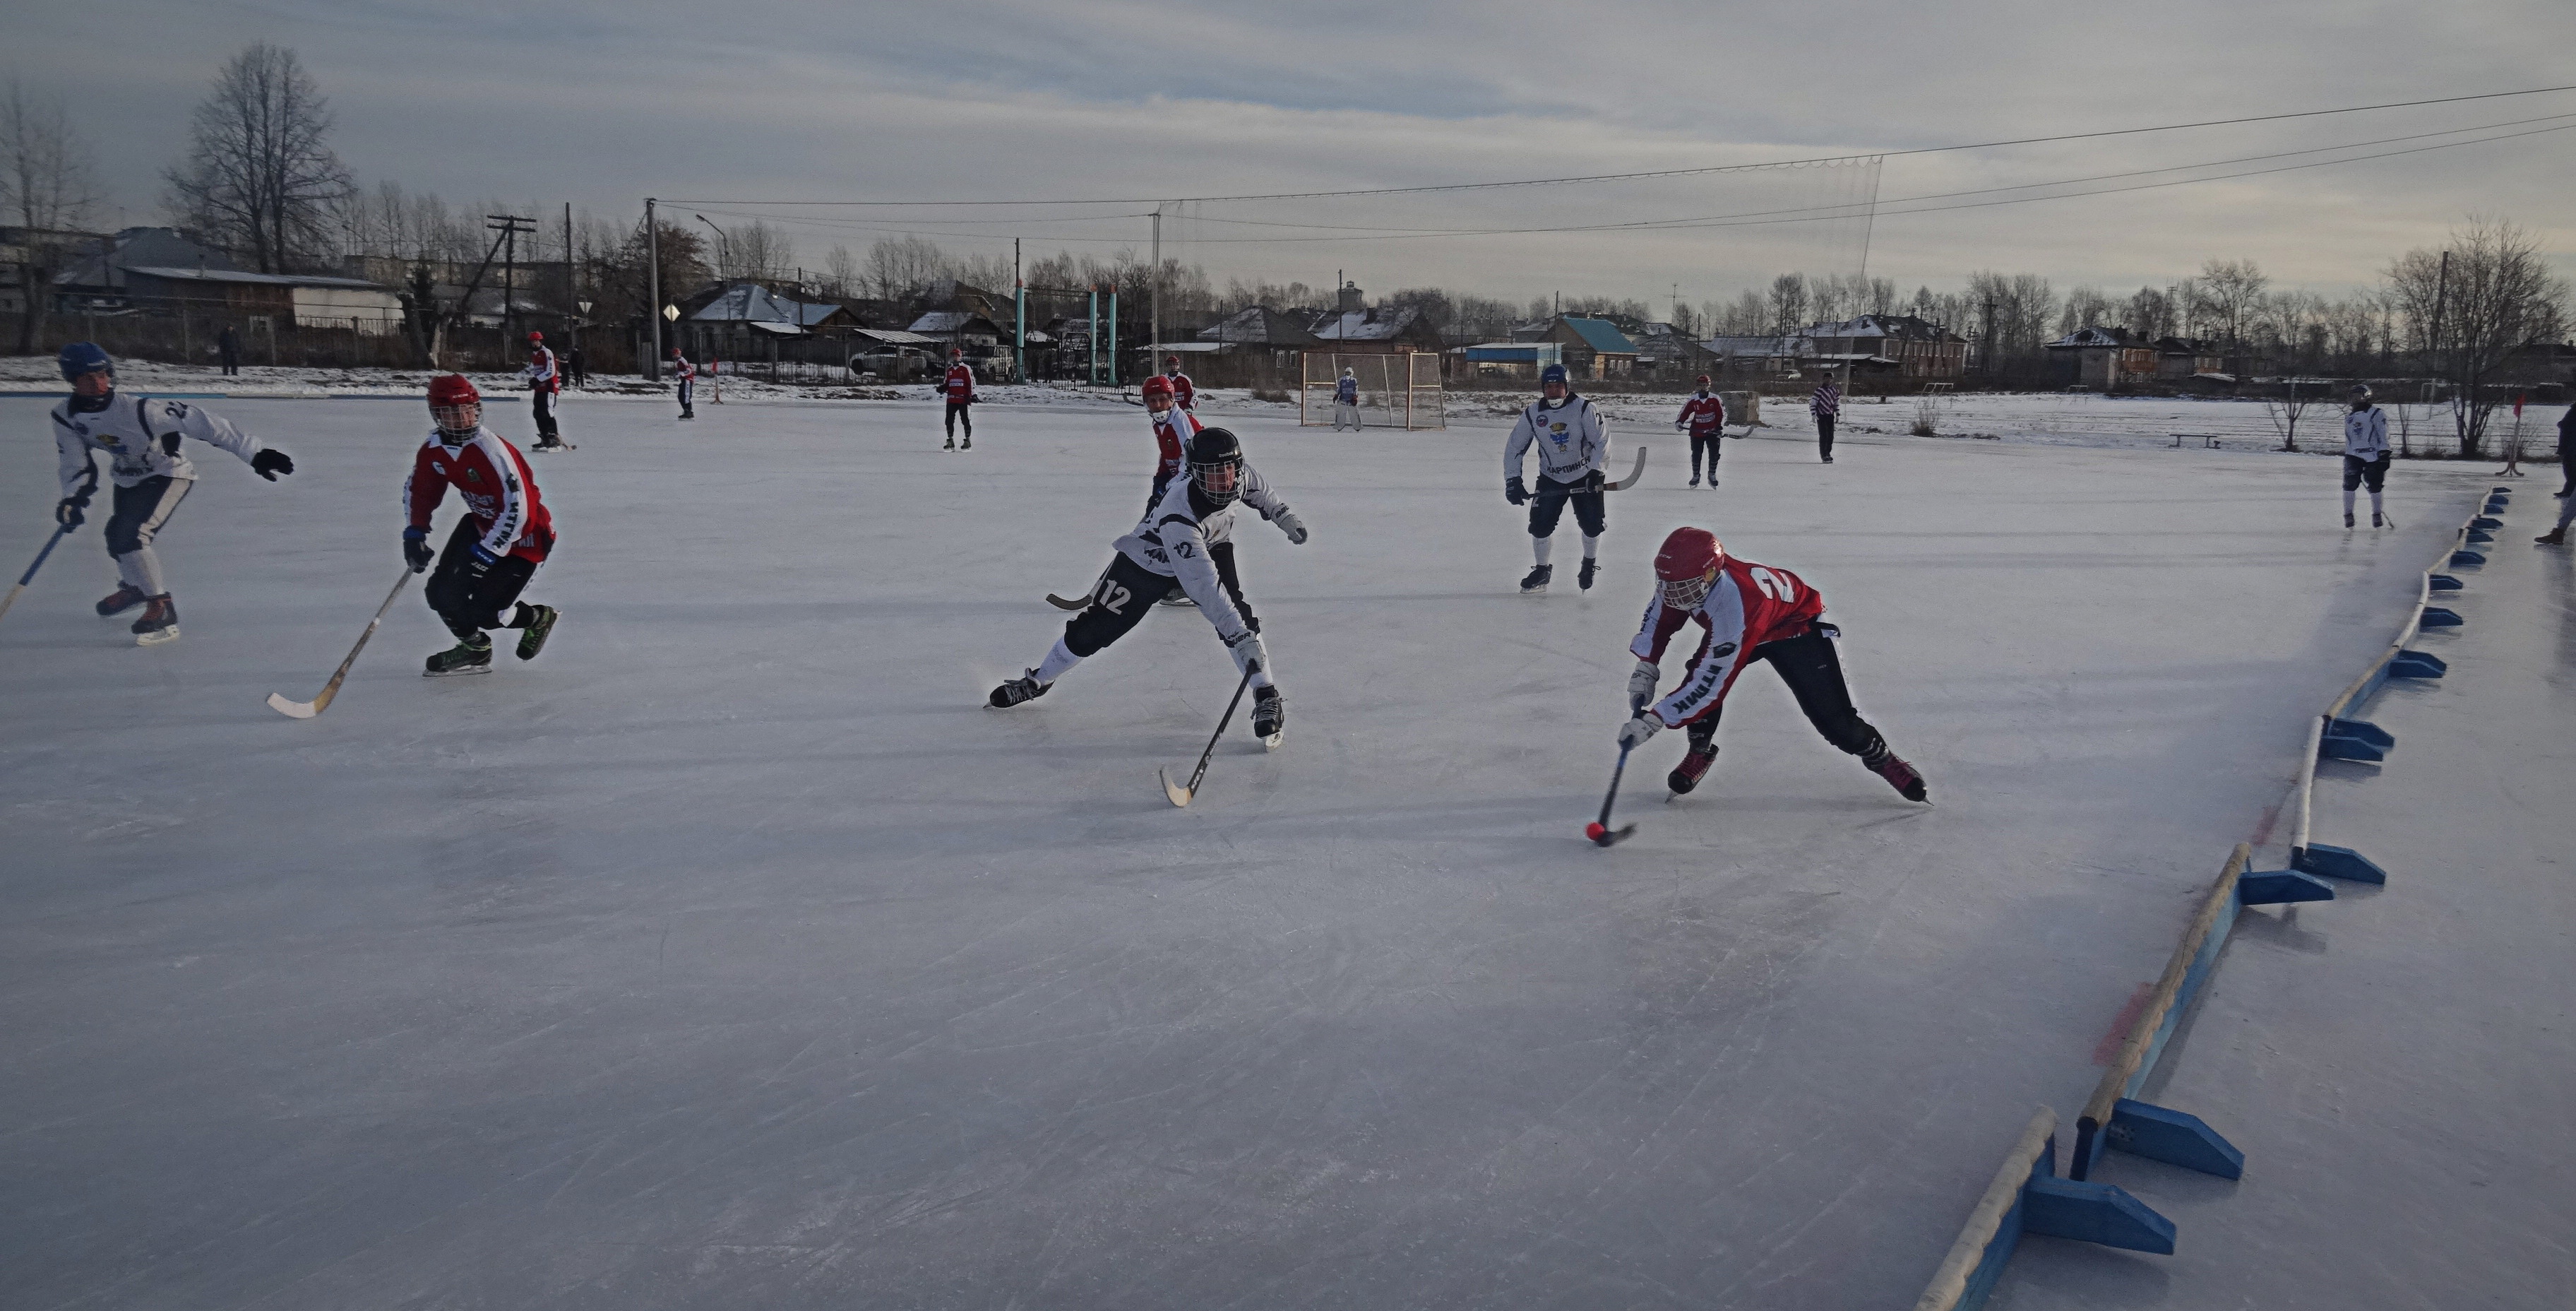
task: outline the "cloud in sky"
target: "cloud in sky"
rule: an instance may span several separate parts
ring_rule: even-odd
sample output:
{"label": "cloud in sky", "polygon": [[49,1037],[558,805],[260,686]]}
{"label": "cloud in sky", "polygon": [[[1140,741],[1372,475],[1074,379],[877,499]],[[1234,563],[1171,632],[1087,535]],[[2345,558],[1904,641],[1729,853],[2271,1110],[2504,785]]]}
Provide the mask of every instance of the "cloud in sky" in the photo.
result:
{"label": "cloud in sky", "polygon": [[[339,151],[360,177],[450,196],[560,198],[602,214],[635,214],[642,199],[1160,197],[1501,180],[1843,154],[2562,84],[2576,9],[2559,0],[2503,0],[2463,6],[2254,6],[2183,0],[2145,10],[2023,4],[1793,8],[1715,5],[1012,3],[930,6],[335,3],[216,3],[124,5],[104,31],[94,11],[42,10],[15,18],[6,66],[37,88],[66,94],[129,221],[157,215],[158,173],[181,149],[187,112],[224,56],[253,39],[294,46],[334,100]],[[1870,272],[1940,288],[1989,267],[2120,289],[2177,278],[2211,257],[2257,259],[2281,282],[2331,289],[2367,282],[2396,252],[2431,243],[2470,211],[2515,217],[2576,272],[2574,131],[2346,165],[2091,198],[1880,217],[1868,228]],[[1341,268],[1375,291],[1426,283],[1517,299],[1550,292],[1718,298],[1783,268],[1847,269],[1858,260],[1857,223],[1424,238],[1334,228],[1504,229],[1756,212],[1842,199],[1846,178],[1810,171],[1402,198],[1204,207],[1182,252],[1215,275],[1322,281]],[[1889,160],[1882,200],[2262,154],[2576,111],[2576,93],[2416,110]],[[962,250],[1026,235],[1036,251],[1143,241],[1144,221],[1074,221],[1115,207],[985,212],[962,230],[952,210],[794,228],[809,263],[837,240],[861,247],[883,227],[920,229]]]}

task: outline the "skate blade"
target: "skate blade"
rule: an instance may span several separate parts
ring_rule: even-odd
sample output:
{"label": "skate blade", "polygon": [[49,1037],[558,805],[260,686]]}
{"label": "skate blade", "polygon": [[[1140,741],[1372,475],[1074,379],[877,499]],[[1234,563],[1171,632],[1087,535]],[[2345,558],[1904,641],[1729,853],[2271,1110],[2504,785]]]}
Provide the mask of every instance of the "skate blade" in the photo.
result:
{"label": "skate blade", "polygon": [[441,678],[489,674],[493,671],[493,667],[488,664],[443,671],[424,670],[424,677]]}
{"label": "skate blade", "polygon": [[146,646],[162,644],[179,639],[181,634],[178,627],[174,626],[154,632],[136,635],[137,646]]}
{"label": "skate blade", "polygon": [[1548,590],[1545,584],[1537,587],[1525,587],[1521,589],[1519,594],[1525,596],[1541,596]]}
{"label": "skate blade", "polygon": [[1277,751],[1284,741],[1284,732],[1269,735],[1260,739],[1266,751]]}
{"label": "skate blade", "polygon": [[1166,770],[1158,769],[1158,778],[1169,801],[1175,807],[1187,807],[1194,795],[1191,791],[1174,785],[1170,780]]}

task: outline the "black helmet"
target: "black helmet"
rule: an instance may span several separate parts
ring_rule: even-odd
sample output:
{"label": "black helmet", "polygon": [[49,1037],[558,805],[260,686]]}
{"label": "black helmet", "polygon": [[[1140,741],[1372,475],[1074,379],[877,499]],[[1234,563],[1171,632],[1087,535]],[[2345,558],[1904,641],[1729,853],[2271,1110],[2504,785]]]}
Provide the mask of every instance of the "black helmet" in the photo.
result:
{"label": "black helmet", "polygon": [[[1232,503],[1239,495],[1242,478],[1243,460],[1241,444],[1235,434],[1225,428],[1210,427],[1202,429],[1188,441],[1188,457],[1191,482],[1200,495],[1217,507]],[[1211,475],[1221,469],[1225,471],[1221,489],[1211,485]]]}

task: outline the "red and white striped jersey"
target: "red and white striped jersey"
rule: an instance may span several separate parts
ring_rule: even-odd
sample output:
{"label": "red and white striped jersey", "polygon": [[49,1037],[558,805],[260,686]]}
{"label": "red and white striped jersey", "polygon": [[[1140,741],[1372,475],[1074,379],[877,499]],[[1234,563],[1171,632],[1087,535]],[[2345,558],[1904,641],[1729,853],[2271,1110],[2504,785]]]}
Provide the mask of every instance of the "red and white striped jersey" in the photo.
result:
{"label": "red and white striped jersey", "polygon": [[1686,400],[1675,422],[1686,425],[1694,433],[1703,433],[1723,427],[1725,422],[1723,401],[1713,393],[1697,392]]}
{"label": "red and white striped jersey", "polygon": [[1659,662],[1672,636],[1693,619],[1707,631],[1679,687],[1649,709],[1668,727],[1677,727],[1706,716],[1721,704],[1748,655],[1766,642],[1803,635],[1824,610],[1820,595],[1791,572],[1726,556],[1720,563],[1720,574],[1699,607],[1687,612],[1665,606],[1659,587],[1630,650],[1641,661]]}
{"label": "red and white striped jersey", "polygon": [[542,344],[531,347],[530,363],[522,372],[522,376],[530,381],[534,390],[549,391],[560,389],[560,375],[554,353]]}
{"label": "red and white striped jersey", "polygon": [[1194,384],[1190,378],[1176,369],[1169,369],[1164,375],[1171,384],[1176,402],[1179,407],[1186,410],[1194,410],[1195,394]]}
{"label": "red and white striped jersey", "polygon": [[1158,447],[1158,459],[1154,479],[1158,486],[1185,471],[1187,459],[1187,444],[1204,426],[1195,416],[1177,405],[1151,421]]}
{"label": "red and white striped jersey", "polygon": [[673,365],[676,379],[682,381],[690,381],[694,379],[697,373],[695,366],[684,357],[676,357],[673,361]]}
{"label": "red and white striped jersey", "polygon": [[970,367],[961,361],[950,366],[940,386],[940,392],[948,403],[955,404],[971,403],[975,398],[975,379]]}
{"label": "red and white striped jersey", "polygon": [[415,464],[404,485],[403,498],[408,525],[426,531],[447,489],[453,485],[482,534],[482,549],[495,556],[510,554],[542,563],[554,542],[550,514],[522,454],[487,428],[479,428],[469,440],[449,447],[435,430],[416,452]]}

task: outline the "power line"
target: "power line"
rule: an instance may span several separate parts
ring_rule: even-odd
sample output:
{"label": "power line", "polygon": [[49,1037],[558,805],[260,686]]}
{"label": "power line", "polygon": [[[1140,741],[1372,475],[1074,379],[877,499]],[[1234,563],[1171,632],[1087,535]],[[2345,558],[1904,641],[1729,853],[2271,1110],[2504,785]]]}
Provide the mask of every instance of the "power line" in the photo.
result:
{"label": "power line", "polygon": [[2540,88],[2170,124],[1770,162],[1505,181],[1221,196],[927,201],[675,199],[670,203],[855,207],[956,207],[1013,205],[1161,204],[1170,201],[1245,201],[1328,198],[1494,189],[1672,177],[1755,170],[1833,166],[1879,159],[2250,124],[2575,91],[2576,84]]}

